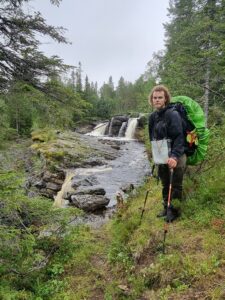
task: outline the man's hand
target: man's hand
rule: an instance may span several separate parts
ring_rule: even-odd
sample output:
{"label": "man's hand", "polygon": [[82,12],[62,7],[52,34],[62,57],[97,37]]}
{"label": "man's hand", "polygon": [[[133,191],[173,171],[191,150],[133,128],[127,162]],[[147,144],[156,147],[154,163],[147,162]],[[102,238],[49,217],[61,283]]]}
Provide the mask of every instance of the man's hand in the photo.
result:
{"label": "man's hand", "polygon": [[167,161],[167,163],[170,169],[171,168],[175,168],[177,165],[177,160],[173,158],[169,158]]}

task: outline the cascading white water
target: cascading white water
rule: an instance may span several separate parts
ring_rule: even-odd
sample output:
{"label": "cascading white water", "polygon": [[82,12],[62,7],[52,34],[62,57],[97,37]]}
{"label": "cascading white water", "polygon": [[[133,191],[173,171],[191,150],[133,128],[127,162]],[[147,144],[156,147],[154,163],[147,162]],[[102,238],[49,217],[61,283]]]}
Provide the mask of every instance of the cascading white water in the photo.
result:
{"label": "cascading white water", "polygon": [[54,203],[53,206],[57,208],[60,208],[65,206],[65,199],[63,197],[64,191],[68,191],[71,190],[71,182],[73,175],[74,177],[75,170],[68,170],[66,173],[66,177],[61,189],[57,194],[54,199]]}
{"label": "cascading white water", "polygon": [[[118,135],[117,137],[122,138],[124,137],[126,139],[134,139],[136,127],[137,127],[138,119],[139,118],[129,118],[128,122],[123,122],[119,130]],[[113,117],[110,122],[105,123],[101,123],[96,126],[90,133],[87,133],[87,135],[94,136],[102,136],[115,137],[113,134],[113,123],[114,117]],[[107,131],[107,126],[109,129]],[[108,133],[107,135],[106,130]]]}
{"label": "cascading white water", "polygon": [[88,132],[88,135],[95,136],[104,136],[106,129],[106,128],[108,124],[109,123],[102,123],[98,124],[89,134]]}
{"label": "cascading white water", "polygon": [[133,139],[134,138],[135,130],[137,126],[138,118],[130,118],[128,121],[127,129],[125,133],[125,138],[129,139]]}
{"label": "cascading white water", "polygon": [[108,135],[111,136],[112,136],[112,127],[114,118],[113,116],[110,122],[109,128],[109,132]]}
{"label": "cascading white water", "polygon": [[125,129],[127,125],[127,122],[123,122],[121,127],[119,131],[118,137],[123,137],[124,135]]}

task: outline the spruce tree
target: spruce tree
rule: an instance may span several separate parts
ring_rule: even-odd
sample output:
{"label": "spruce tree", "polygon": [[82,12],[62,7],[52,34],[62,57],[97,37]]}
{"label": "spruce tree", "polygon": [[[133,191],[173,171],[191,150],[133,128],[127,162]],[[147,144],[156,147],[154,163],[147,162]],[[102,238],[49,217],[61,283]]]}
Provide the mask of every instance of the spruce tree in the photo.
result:
{"label": "spruce tree", "polygon": [[[41,80],[58,72],[62,68],[67,66],[62,65],[62,60],[55,56],[48,58],[38,48],[40,43],[37,38],[38,33],[39,34],[47,36],[60,43],[68,43],[64,35],[64,29],[60,27],[49,26],[39,12],[27,13],[26,14],[23,5],[30,0],[7,0],[1,1],[0,8],[0,32],[1,36],[0,47],[0,55],[1,59],[0,64],[0,90],[5,90],[14,79],[27,82],[40,89],[45,91],[45,87]],[[58,4],[60,1],[50,1],[54,4]]]}
{"label": "spruce tree", "polygon": [[224,1],[210,0],[194,0],[190,1],[184,0],[175,0],[170,2],[169,10],[171,21],[165,25],[166,33],[166,47],[165,54],[160,61],[159,76],[162,82],[168,85],[174,94],[184,94],[196,99],[202,103],[205,109],[206,118],[208,115],[209,106],[220,101],[223,97],[224,85],[224,39],[225,35],[224,14]]}

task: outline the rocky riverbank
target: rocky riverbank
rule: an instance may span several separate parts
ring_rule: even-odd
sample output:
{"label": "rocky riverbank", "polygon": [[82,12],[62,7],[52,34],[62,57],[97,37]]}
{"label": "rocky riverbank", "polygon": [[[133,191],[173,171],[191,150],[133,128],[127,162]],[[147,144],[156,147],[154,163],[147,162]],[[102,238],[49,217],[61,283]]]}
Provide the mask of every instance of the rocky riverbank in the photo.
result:
{"label": "rocky riverbank", "polygon": [[105,164],[107,160],[114,160],[117,156],[118,142],[110,142],[110,144],[96,142],[95,140],[88,136],[82,135],[71,131],[63,132],[56,131],[47,133],[42,131],[37,132],[33,132],[32,137],[33,143],[31,146],[31,151],[38,156],[42,162],[42,166],[39,174],[35,173],[30,176],[27,184],[30,188],[30,195],[34,195],[37,193],[49,198],[54,199],[54,197],[61,188],[66,176],[66,169],[86,168],[103,165]]}
{"label": "rocky riverbank", "polygon": [[145,173],[149,171],[147,159],[144,153],[144,147],[137,142],[130,144],[129,140],[96,138],[92,136],[84,135],[69,131],[67,132],[57,132],[47,133],[48,138],[41,132],[34,132],[32,136],[33,142],[31,148],[33,152],[37,154],[44,163],[40,174],[32,174],[28,181],[27,186],[29,186],[29,195],[32,196],[39,194],[48,198],[55,199],[55,205],[59,207],[70,205],[74,206],[88,212],[94,212],[107,206],[112,199],[113,201],[111,206],[116,204],[115,199],[118,190],[127,194],[130,186],[136,184],[140,183],[140,178],[145,176]]}

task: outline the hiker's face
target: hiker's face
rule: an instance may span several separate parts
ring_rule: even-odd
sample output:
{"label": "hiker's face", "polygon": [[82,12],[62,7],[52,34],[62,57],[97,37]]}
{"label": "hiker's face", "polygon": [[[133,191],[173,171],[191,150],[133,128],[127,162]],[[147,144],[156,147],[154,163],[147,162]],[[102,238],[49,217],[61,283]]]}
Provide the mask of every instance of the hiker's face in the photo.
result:
{"label": "hiker's face", "polygon": [[158,110],[159,109],[161,109],[165,107],[166,100],[165,97],[164,91],[155,91],[153,94],[152,99],[153,107]]}

